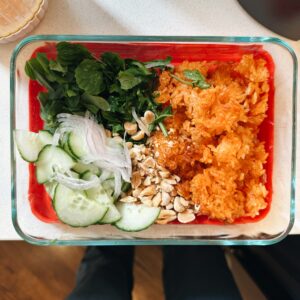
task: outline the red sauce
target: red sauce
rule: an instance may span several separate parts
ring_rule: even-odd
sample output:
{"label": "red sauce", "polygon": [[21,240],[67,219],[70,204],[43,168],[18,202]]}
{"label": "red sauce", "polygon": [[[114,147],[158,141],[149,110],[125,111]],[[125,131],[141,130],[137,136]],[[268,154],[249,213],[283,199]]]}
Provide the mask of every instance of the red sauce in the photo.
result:
{"label": "red sauce", "polygon": [[[269,83],[270,87],[268,103],[269,107],[267,112],[267,116],[260,128],[259,138],[264,141],[266,150],[269,155],[265,166],[267,177],[266,186],[268,193],[266,200],[268,204],[266,208],[255,218],[247,217],[242,217],[233,222],[236,224],[256,222],[264,218],[269,213],[272,197],[272,182],[273,160],[274,128],[274,63],[272,58],[268,52],[264,50],[261,45],[251,45],[247,46],[231,45],[205,44],[188,44],[156,43],[137,43],[125,44],[105,43],[101,44],[95,43],[82,43],[97,57],[102,53],[108,51],[119,53],[122,58],[129,57],[144,61],[164,58],[167,56],[172,56],[172,63],[179,63],[184,60],[195,61],[199,61],[204,60],[209,61],[213,60],[224,61],[239,61],[244,54],[253,54],[255,58],[263,58],[267,61],[267,65],[270,74]],[[32,212],[36,217],[45,222],[59,222],[55,212],[52,206],[51,199],[46,192],[44,186],[37,183],[35,175],[35,168],[33,164],[29,164],[29,190],[28,194]],[[36,132],[43,128],[43,122],[40,117],[40,105],[37,96],[40,91],[46,90],[36,82],[30,79],[29,86],[29,130]],[[37,52],[43,52],[47,54],[48,58],[56,58],[55,43],[47,43],[46,45],[36,49],[32,56],[34,57]],[[192,224],[224,224],[216,220],[211,220],[204,216],[199,216]]]}

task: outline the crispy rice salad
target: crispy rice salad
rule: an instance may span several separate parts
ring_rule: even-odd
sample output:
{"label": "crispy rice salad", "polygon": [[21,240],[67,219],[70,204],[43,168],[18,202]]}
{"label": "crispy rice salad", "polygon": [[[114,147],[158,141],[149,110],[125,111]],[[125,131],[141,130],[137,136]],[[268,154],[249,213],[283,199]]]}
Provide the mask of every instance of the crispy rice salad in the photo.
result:
{"label": "crispy rice salad", "polygon": [[56,45],[57,56],[49,58],[45,53],[38,53],[27,62],[25,71],[39,91],[32,100],[31,108],[39,104],[42,128],[35,127],[32,132],[21,130],[15,130],[15,141],[19,152],[24,160],[30,163],[30,186],[29,195],[33,211],[47,201],[47,208],[51,210],[51,222],[61,222],[76,227],[83,227],[95,224],[111,224],[122,230],[129,231],[143,230],[153,224],[188,223],[204,218],[223,223],[232,223],[241,217],[254,218],[267,207],[266,170],[267,153],[263,141],[259,139],[260,126],[266,117],[269,95],[269,72],[264,58],[254,58],[252,54],[243,55],[240,61],[215,61],[183,62],[174,66],[171,57],[146,62],[120,57],[117,53],[105,52],[98,58],[82,45],[63,42]]}

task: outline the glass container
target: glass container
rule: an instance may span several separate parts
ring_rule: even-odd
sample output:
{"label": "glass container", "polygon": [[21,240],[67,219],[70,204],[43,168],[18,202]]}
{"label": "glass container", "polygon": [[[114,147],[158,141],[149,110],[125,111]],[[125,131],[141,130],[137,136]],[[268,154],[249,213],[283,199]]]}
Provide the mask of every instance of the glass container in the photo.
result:
{"label": "glass container", "polygon": [[[12,53],[10,76],[11,84],[10,89],[11,113],[11,163],[12,173],[11,182],[12,216],[14,226],[19,235],[28,242],[40,245],[170,245],[266,245],[275,243],[283,239],[289,232],[293,225],[295,214],[295,187],[296,141],[296,117],[297,61],[294,51],[287,43],[277,38],[263,37],[226,37],[182,36],[109,36],[87,35],[41,35],[27,37],[18,44]],[[16,150],[13,139],[13,129],[28,129],[28,84],[29,80],[24,71],[25,62],[29,59],[35,49],[48,43],[55,43],[60,41],[80,42],[85,44],[94,43],[101,44],[101,51],[110,50],[113,43],[117,53],[122,51],[124,44],[135,50],[131,53],[127,50],[123,55],[130,57],[135,53],[147,51],[143,45],[157,46],[156,51],[152,51],[153,58],[175,55],[173,45],[182,49],[190,44],[199,45],[214,44],[220,47],[227,45],[235,45],[248,46],[261,45],[272,56],[275,65],[274,82],[275,87],[274,110],[274,154],[272,180],[273,180],[272,202],[270,210],[266,217],[257,222],[245,224],[219,225],[199,225],[195,224],[167,225],[154,225],[145,231],[137,232],[123,232],[109,225],[95,225],[84,228],[73,228],[63,224],[51,224],[42,222],[32,214],[28,199],[28,163],[24,162]],[[191,51],[181,51],[181,56],[177,57],[178,61],[197,56],[197,45]],[[165,44],[171,47],[159,47]]]}

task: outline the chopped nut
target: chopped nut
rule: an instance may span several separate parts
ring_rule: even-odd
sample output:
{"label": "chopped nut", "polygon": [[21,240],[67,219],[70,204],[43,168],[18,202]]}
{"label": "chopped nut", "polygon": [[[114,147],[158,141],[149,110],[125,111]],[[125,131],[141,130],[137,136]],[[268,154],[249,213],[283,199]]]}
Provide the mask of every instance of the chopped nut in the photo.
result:
{"label": "chopped nut", "polygon": [[194,213],[186,212],[182,212],[184,213],[178,213],[178,218],[179,222],[184,223],[188,223],[193,221],[194,219],[195,221],[195,217]]}
{"label": "chopped nut", "polygon": [[130,196],[126,196],[128,197],[122,198],[120,200],[121,202],[130,203],[136,202],[137,200],[137,198]]}
{"label": "chopped nut", "polygon": [[151,185],[151,177],[149,176],[147,176],[143,183],[144,186],[148,186]]}
{"label": "chopped nut", "polygon": [[168,178],[170,176],[170,172],[168,171],[159,171],[159,173],[160,177],[164,178]]}
{"label": "chopped nut", "polygon": [[141,188],[136,188],[138,189],[134,189],[132,192],[133,197],[138,197],[140,194],[142,190]]}
{"label": "chopped nut", "polygon": [[176,215],[175,216],[171,216],[163,219],[158,219],[156,220],[156,224],[164,225],[176,219],[177,218]]}
{"label": "chopped nut", "polygon": [[150,124],[155,120],[155,116],[153,112],[148,110],[144,113],[144,121],[146,124]]}
{"label": "chopped nut", "polygon": [[162,209],[160,212],[158,219],[166,218],[172,216],[176,216],[176,213],[172,210],[170,210]]}
{"label": "chopped nut", "polygon": [[153,182],[158,185],[161,181],[161,179],[160,178],[156,176],[156,177],[153,178]]}
{"label": "chopped nut", "polygon": [[156,223],[159,224],[166,224],[176,219],[176,213],[172,210],[168,210],[162,209],[160,212],[158,219],[157,221],[156,219]]}
{"label": "chopped nut", "polygon": [[129,135],[133,135],[137,133],[137,125],[136,123],[126,122],[124,124],[124,128],[127,134],[128,133]]}
{"label": "chopped nut", "polygon": [[128,149],[131,149],[133,147],[133,143],[131,142],[126,142],[126,145]]}
{"label": "chopped nut", "polygon": [[185,207],[181,204],[180,199],[180,197],[175,197],[174,202],[174,210],[180,213],[184,211],[185,211]]}
{"label": "chopped nut", "polygon": [[173,209],[173,203],[169,203],[166,207],[166,209]]}
{"label": "chopped nut", "polygon": [[164,180],[161,182],[161,189],[164,191],[168,193],[172,191],[174,189],[173,185],[170,184]]}
{"label": "chopped nut", "polygon": [[160,171],[164,171],[169,172],[167,169],[160,165],[157,166],[157,167]]}
{"label": "chopped nut", "polygon": [[180,198],[180,202],[184,207],[188,207],[189,205],[189,201],[186,200],[182,197],[178,197]]}
{"label": "chopped nut", "polygon": [[143,166],[149,168],[155,168],[156,162],[155,164],[155,160],[151,157],[149,157],[143,162]]}
{"label": "chopped nut", "polygon": [[136,171],[132,173],[131,183],[133,188],[137,188],[141,185],[142,179],[140,173],[137,171]]}
{"label": "chopped nut", "polygon": [[158,193],[153,197],[152,202],[153,206],[158,207],[160,204],[162,200],[162,195],[160,192]]}
{"label": "chopped nut", "polygon": [[130,137],[135,141],[138,141],[143,139],[145,135],[144,131],[141,130],[139,131],[135,134]]}
{"label": "chopped nut", "polygon": [[199,204],[195,204],[194,207],[193,213],[194,211],[194,213],[198,213],[200,210],[200,205]]}
{"label": "chopped nut", "polygon": [[111,138],[112,136],[112,134],[110,130],[106,129],[105,128],[106,137]]}
{"label": "chopped nut", "polygon": [[148,206],[152,206],[152,197],[154,196],[146,196],[144,197],[139,197],[142,203]]}
{"label": "chopped nut", "polygon": [[153,196],[155,194],[156,190],[154,185],[151,185],[147,187],[143,190],[142,191],[140,194],[140,196]]}
{"label": "chopped nut", "polygon": [[163,181],[166,183],[173,185],[175,185],[177,183],[175,179],[164,179]]}
{"label": "chopped nut", "polygon": [[181,178],[179,176],[175,175],[173,175],[173,178],[177,181],[175,182],[180,182]]}
{"label": "chopped nut", "polygon": [[164,206],[168,205],[169,204],[171,199],[170,195],[166,192],[162,191],[162,198],[161,205]]}

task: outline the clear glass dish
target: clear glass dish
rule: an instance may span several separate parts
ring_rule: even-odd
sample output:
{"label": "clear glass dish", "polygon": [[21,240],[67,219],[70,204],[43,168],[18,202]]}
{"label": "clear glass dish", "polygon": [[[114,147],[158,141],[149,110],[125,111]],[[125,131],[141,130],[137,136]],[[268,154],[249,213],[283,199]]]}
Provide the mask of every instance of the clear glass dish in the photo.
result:
{"label": "clear glass dish", "polygon": [[[40,245],[150,245],[158,244],[191,245],[267,245],[275,243],[283,239],[289,232],[293,225],[295,214],[295,187],[296,139],[296,114],[297,60],[293,49],[285,42],[277,38],[259,37],[184,37],[117,36],[46,35],[31,36],[21,41],[14,50],[11,60],[11,85],[10,89],[11,113],[11,161],[12,175],[11,179],[12,213],[12,218],[15,229],[22,238],[28,242]],[[13,132],[14,128],[23,129],[28,129],[28,78],[24,71],[25,61],[29,59],[34,50],[48,42],[56,42],[59,41],[69,41],[89,43],[100,43],[104,45],[108,43],[124,44],[131,44],[137,47],[142,43],[205,44],[214,44],[225,45],[229,44],[248,45],[259,44],[272,55],[275,65],[274,81],[275,85],[274,114],[274,143],[273,180],[273,192],[271,209],[265,218],[255,223],[227,225],[154,225],[147,230],[135,233],[122,232],[109,225],[95,225],[85,228],[74,228],[61,224],[54,224],[44,223],[36,218],[31,212],[28,197],[28,164],[22,160],[16,151],[13,139]]]}

